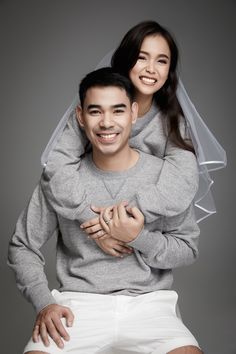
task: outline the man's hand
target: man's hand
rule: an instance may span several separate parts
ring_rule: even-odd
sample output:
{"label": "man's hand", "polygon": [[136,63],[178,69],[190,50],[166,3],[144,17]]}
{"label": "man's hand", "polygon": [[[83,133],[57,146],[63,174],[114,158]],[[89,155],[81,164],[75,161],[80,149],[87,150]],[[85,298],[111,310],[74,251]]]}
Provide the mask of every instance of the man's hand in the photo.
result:
{"label": "man's hand", "polygon": [[[80,226],[83,231],[88,234],[89,238],[96,240],[97,239],[104,240],[109,238],[110,236],[103,229],[101,223],[100,225],[100,220],[99,216],[82,223]],[[91,206],[91,208],[95,213],[99,214],[106,209],[103,207]],[[111,211],[109,217],[110,218],[112,218],[112,211]],[[111,206],[111,210],[112,209],[113,206]]]}
{"label": "man's hand", "polygon": [[109,238],[102,240],[104,239],[96,239],[95,241],[102,250],[107,254],[112,256],[117,257],[123,258],[124,253],[125,254],[129,255],[133,253],[133,249],[130,247],[125,245],[125,243],[121,241],[119,241],[109,236]]}
{"label": "man's hand", "polygon": [[[144,225],[144,217],[140,210],[136,207],[128,207],[127,202],[123,202],[119,204],[112,207],[109,207],[100,212],[100,223],[104,231],[112,237],[120,241],[127,243],[133,241],[138,235],[142,229]],[[112,211],[112,219],[110,217]]]}
{"label": "man's hand", "polygon": [[71,310],[67,307],[55,304],[51,304],[41,310],[37,316],[33,332],[32,338],[34,342],[38,342],[40,336],[45,346],[49,346],[50,342],[49,341],[49,336],[53,339],[57,346],[62,349],[64,345],[62,338],[66,341],[69,341],[70,338],[61,321],[61,318],[66,318],[66,323],[67,327],[71,327],[73,323],[74,316]]}

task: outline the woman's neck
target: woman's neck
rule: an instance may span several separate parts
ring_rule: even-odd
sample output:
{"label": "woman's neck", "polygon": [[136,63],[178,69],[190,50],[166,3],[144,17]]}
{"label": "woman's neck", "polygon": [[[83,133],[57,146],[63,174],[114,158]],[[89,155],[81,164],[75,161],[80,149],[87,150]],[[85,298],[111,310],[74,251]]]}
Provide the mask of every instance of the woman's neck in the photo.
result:
{"label": "woman's neck", "polygon": [[148,96],[137,93],[135,97],[135,101],[137,102],[139,107],[138,112],[138,117],[141,117],[145,115],[150,109],[152,105],[153,98],[152,94],[151,96]]}

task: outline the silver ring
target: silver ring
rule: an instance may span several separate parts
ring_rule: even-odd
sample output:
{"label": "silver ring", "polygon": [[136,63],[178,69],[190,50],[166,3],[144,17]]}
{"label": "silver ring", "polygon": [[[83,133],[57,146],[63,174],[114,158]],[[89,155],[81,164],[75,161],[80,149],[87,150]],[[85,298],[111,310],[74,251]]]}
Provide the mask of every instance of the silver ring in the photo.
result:
{"label": "silver ring", "polygon": [[105,220],[104,218],[104,221],[108,226],[109,222],[113,219]]}

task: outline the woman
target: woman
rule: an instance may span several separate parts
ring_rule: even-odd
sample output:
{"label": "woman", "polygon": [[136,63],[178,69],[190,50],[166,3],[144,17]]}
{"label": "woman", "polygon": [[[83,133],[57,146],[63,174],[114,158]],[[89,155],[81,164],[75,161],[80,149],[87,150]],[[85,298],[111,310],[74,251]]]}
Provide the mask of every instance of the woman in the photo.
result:
{"label": "woman", "polygon": [[[161,175],[156,186],[143,186],[142,192],[137,195],[135,200],[149,222],[153,221],[158,215],[173,216],[182,212],[193,200],[198,188],[198,167],[202,171],[206,165],[201,165],[199,147],[198,136],[193,131],[189,132],[185,118],[176,93],[178,82],[177,74],[178,50],[174,40],[168,31],[154,21],[145,21],[132,28],[124,37],[112,58],[111,64],[115,71],[119,72],[130,78],[135,87],[136,93],[136,100],[139,105],[139,118],[133,130],[130,140],[131,146],[164,159],[164,164]],[[78,127],[74,112],[73,111],[68,123],[55,147],[50,153],[44,172],[42,182],[45,193],[57,211],[68,218],[75,219],[80,210],[76,190],[70,182],[71,176],[78,176],[78,187],[79,185],[79,175],[78,171],[80,157],[86,150],[88,143],[83,133]],[[196,198],[199,206],[198,210],[208,209],[203,205],[199,205],[199,201],[206,194],[203,202],[209,203],[208,193],[211,182],[206,170],[201,173],[200,185],[201,189]],[[124,245],[118,244],[111,239],[98,242],[105,252],[118,256],[129,251]],[[93,233],[95,238],[101,235],[101,228],[97,217],[83,225],[88,234]],[[197,148],[198,166],[190,137],[190,133]],[[147,203],[142,203],[143,200],[149,200],[148,209],[146,207]],[[96,207],[94,211],[101,212]],[[70,197],[70,204],[66,203]]]}

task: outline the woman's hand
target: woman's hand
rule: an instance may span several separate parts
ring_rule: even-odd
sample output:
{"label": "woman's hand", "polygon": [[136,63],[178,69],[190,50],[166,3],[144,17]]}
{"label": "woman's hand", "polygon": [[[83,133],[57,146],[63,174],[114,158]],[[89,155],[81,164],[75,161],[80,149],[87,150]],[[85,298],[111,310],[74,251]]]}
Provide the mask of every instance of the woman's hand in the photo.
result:
{"label": "woman's hand", "polygon": [[[98,217],[91,219],[87,221],[80,225],[84,232],[88,234],[89,237],[96,240],[97,239],[98,239],[102,240],[107,239],[110,237],[102,227],[99,216]],[[90,206],[92,207],[91,208],[95,213],[99,214],[106,209],[103,207]],[[109,218],[112,218],[112,210],[109,215]],[[112,208],[113,208],[113,206],[109,207]]]}
{"label": "woman's hand", "polygon": [[[140,210],[136,207],[128,207],[126,202],[121,202],[120,204],[110,207],[106,208],[100,212],[100,224],[105,233],[118,240],[127,243],[132,241],[138,236],[142,229],[144,225],[144,217]],[[112,212],[112,219],[110,216]]]}
{"label": "woman's hand", "polygon": [[107,239],[102,239],[100,238],[95,240],[95,241],[100,248],[107,254],[116,257],[123,258],[125,254],[128,255],[132,254],[133,253],[133,249],[130,247],[125,245],[125,243],[121,241],[119,241],[109,236],[108,237]]}

